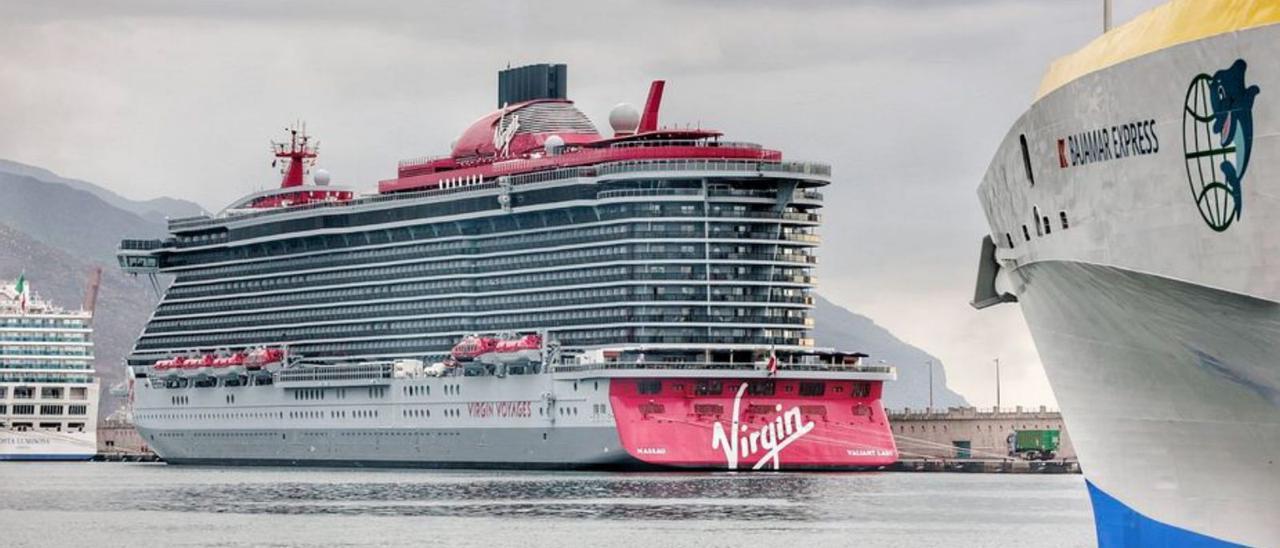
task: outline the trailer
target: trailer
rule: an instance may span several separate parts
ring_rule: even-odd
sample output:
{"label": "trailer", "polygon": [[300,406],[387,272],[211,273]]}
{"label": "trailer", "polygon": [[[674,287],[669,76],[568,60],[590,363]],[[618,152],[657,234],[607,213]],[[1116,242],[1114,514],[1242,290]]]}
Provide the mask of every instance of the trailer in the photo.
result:
{"label": "trailer", "polygon": [[1028,460],[1053,460],[1060,446],[1060,431],[1055,429],[1046,429],[1044,430],[1019,430],[1010,433],[1007,439],[1009,447],[1009,456],[1016,456]]}

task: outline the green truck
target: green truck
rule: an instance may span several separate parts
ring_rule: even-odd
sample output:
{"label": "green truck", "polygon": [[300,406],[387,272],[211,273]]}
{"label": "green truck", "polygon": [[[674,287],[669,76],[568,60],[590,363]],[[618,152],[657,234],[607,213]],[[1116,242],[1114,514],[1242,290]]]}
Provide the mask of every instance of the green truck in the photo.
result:
{"label": "green truck", "polygon": [[1017,456],[1027,460],[1050,460],[1054,459],[1059,448],[1060,442],[1060,430],[1019,430],[1010,433],[1007,439],[1009,450],[1009,456]]}

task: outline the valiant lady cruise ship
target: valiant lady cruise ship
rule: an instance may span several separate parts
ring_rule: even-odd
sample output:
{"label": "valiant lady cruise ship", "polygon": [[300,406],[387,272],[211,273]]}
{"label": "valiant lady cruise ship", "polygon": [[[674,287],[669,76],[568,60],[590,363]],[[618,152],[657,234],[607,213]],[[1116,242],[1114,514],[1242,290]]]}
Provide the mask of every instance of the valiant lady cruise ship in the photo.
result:
{"label": "valiant lady cruise ship", "polygon": [[858,469],[890,465],[898,456],[880,399],[883,383],[896,377],[892,366],[867,363],[863,354],[816,348],[809,335],[823,186],[832,183],[829,166],[783,159],[782,153],[753,143],[726,141],[718,131],[659,126],[664,81],[653,81],[643,110],[619,104],[608,117],[613,134],[605,135],[567,99],[567,66],[533,65],[500,71],[497,108],[465,129],[446,156],[407,160],[369,196],[329,183],[328,173],[314,168],[316,142],[298,127],[272,149],[284,166],[281,187],[246,196],[214,216],[170,220],[165,240],[124,240],[119,251],[120,266],[130,273],[174,276],[128,358],[135,424],[147,444],[169,463],[558,468]]}
{"label": "valiant lady cruise ship", "polygon": [[1091,496],[1100,545],[1280,545],[1280,1],[1180,0],[1159,6],[1052,64],[1030,108],[1013,124],[993,160],[977,192],[991,227],[983,246],[974,306],[1019,303],[1072,436]]}

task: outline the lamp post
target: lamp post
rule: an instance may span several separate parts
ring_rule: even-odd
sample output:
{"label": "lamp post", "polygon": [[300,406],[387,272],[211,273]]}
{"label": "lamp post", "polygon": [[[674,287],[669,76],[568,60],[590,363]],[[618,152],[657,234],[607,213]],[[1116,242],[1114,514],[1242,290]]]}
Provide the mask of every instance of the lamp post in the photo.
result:
{"label": "lamp post", "polygon": [[927,361],[929,372],[929,409],[931,413],[934,406],[933,376],[933,364],[932,360]]}
{"label": "lamp post", "polygon": [[997,356],[994,360],[995,365],[996,383],[996,411],[998,412],[1001,406],[1000,367],[1000,361]]}

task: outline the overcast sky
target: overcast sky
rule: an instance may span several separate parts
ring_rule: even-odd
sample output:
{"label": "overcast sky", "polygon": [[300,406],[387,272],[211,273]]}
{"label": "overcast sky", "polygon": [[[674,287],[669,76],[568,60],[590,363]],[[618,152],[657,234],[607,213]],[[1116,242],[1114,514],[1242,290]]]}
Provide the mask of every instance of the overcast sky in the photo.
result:
{"label": "overcast sky", "polygon": [[[1028,105],[1049,62],[1086,44],[1100,32],[1102,0],[847,1],[547,2],[420,2],[87,0],[58,2],[7,0],[0,4],[0,156],[98,183],[132,198],[181,197],[216,210],[244,193],[276,185],[267,146],[291,120],[304,119],[322,144],[320,162],[338,183],[371,190],[404,158],[440,154],[470,122],[495,107],[496,71],[510,63],[567,62],[570,96],[604,130],[609,109],[618,102],[641,104],[651,78],[668,80],[661,121],[722,129],[731,139],[755,141],[784,151],[785,157],[831,163],[837,180],[828,191],[819,291],[944,360],[951,386],[977,405],[994,404],[993,357],[1001,357],[1005,406],[1055,403],[1016,305],[976,312],[969,308],[980,240],[987,229],[974,191],[1001,137]],[[1161,2],[1155,0],[1116,0],[1116,21],[1123,22]]]}

